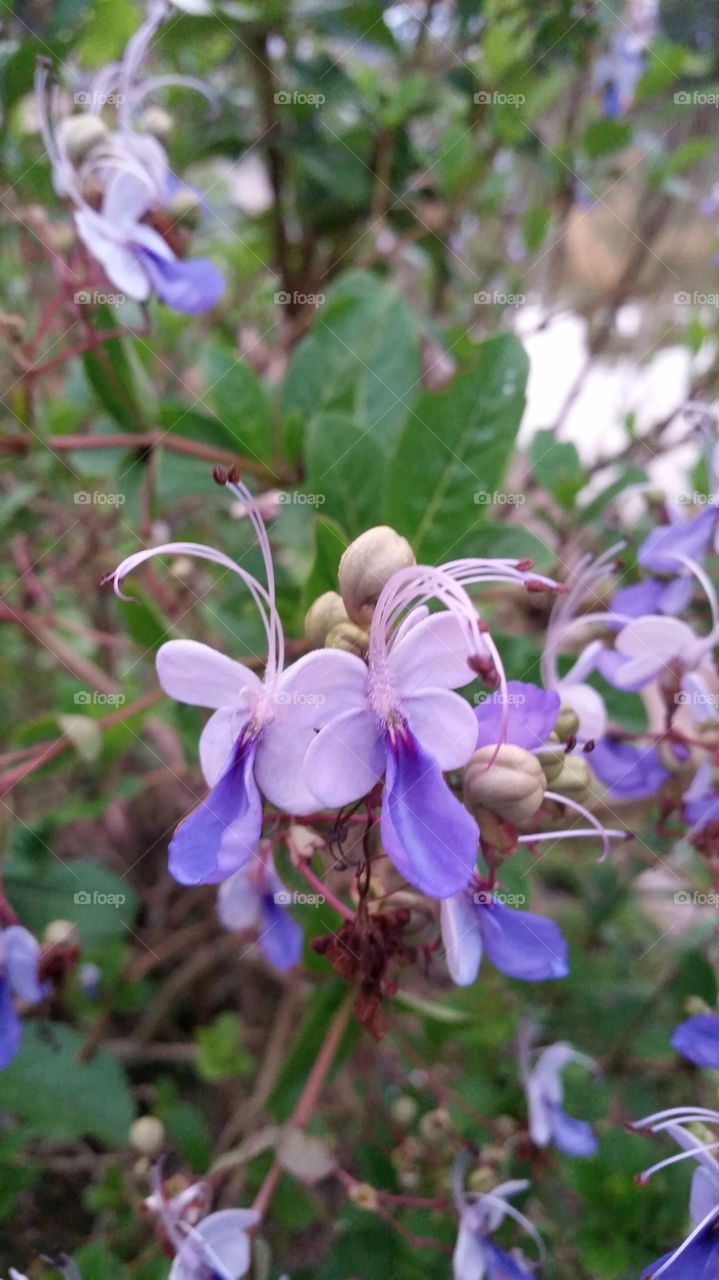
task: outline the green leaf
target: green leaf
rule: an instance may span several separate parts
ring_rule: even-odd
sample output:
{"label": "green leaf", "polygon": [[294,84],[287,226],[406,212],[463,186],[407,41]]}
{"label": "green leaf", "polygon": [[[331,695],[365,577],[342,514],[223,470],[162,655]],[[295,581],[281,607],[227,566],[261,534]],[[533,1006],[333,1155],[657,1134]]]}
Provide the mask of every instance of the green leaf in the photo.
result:
{"label": "green leaf", "polygon": [[332,289],[324,305],[319,308],[310,332],[298,346],[290,363],[283,393],[283,417],[298,412],[308,421],[319,410],[336,409],[350,414],[388,450],[414,402],[421,367],[417,326],[408,306],[396,289],[370,273],[352,272]]}
{"label": "green leaf", "polygon": [[242,1044],[242,1027],[238,1016],[230,1011],[221,1014],[209,1025],[196,1029],[195,1036],[199,1049],[197,1066],[201,1076],[210,1081],[229,1079],[236,1076],[246,1074],[252,1067],[252,1058]]}
{"label": "green leaf", "polygon": [[4,883],[9,900],[24,923],[35,933],[41,933],[51,921],[59,919],[76,922],[83,945],[90,946],[122,933],[131,925],[136,913],[136,897],[129,884],[102,866],[87,859],[78,859],[66,863],[54,858],[39,863],[37,857],[18,851],[9,857],[4,866]]}
{"label": "green leaf", "polygon": [[556,500],[561,506],[568,510],[572,510],[577,495],[584,486],[586,479],[584,470],[576,448],[571,442],[557,441],[552,430],[541,430],[534,436],[531,449],[532,469],[537,480]]}
{"label": "green leaf", "polygon": [[44,1139],[65,1140],[92,1137],[109,1146],[124,1144],[135,1110],[124,1071],[108,1051],[101,1047],[87,1063],[80,1056],[86,1037],[64,1024],[41,1025],[35,1022],[26,1022],[20,1050],[2,1076],[3,1108],[23,1120],[32,1134]]}
{"label": "green leaf", "polygon": [[352,538],[378,522],[378,507],[385,467],[385,456],[374,435],[349,416],[337,413],[323,413],[315,416],[309,423],[306,447],[306,490],[322,497],[322,515],[340,520]]}
{"label": "green leaf", "polygon": [[147,652],[155,650],[168,639],[171,629],[171,624],[165,620],[149,594],[145,592],[134,583],[132,587],[132,600],[117,600],[117,605],[131,638]]}
{"label": "green leaf", "polygon": [[456,546],[478,527],[489,504],[479,495],[492,495],[501,480],[511,454],[524,406],[528,361],[520,342],[512,335],[500,335],[481,344],[474,368],[455,377],[448,387],[437,393],[424,392],[401,435],[390,464],[386,489],[385,514],[387,522],[412,541],[418,559],[438,562],[455,553]]}
{"label": "green leaf", "polygon": [[244,455],[266,463],[272,463],[274,455],[271,408],[269,399],[261,382],[249,365],[230,350],[215,346],[207,351],[202,360],[207,385],[203,396],[217,413],[226,436],[225,447],[234,448]]}
{"label": "green leaf", "polygon": [[610,154],[625,147],[630,142],[632,135],[632,124],[628,121],[608,117],[593,121],[586,130],[583,141],[584,148],[589,158],[594,159]]}
{"label": "green leaf", "polygon": [[320,595],[326,591],[337,591],[339,562],[349,540],[341,527],[333,520],[323,515],[315,518],[315,557],[304,592],[304,604],[305,610]]}
{"label": "green leaf", "polygon": [[[124,429],[132,431],[142,429],[145,424],[145,417],[137,387],[133,362],[122,338],[113,338],[82,354],[82,361],[88,380],[103,407]],[[109,329],[116,327],[116,320],[108,306],[104,304],[93,309],[94,328]]]}

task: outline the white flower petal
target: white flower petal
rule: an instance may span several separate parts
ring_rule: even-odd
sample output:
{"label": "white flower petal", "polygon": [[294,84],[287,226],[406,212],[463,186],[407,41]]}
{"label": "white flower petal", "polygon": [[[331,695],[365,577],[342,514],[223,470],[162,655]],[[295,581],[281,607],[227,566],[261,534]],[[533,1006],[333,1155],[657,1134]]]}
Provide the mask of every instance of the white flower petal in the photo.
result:
{"label": "white flower petal", "polygon": [[187,704],[212,708],[227,707],[248,707],[247,695],[259,694],[263,684],[257,675],[238,662],[202,643],[192,640],[172,640],[163,645],[157,653],[156,662],[158,678],[164,691],[176,700]]}
{"label": "white flower petal", "polygon": [[453,981],[460,986],[471,985],[477,977],[482,957],[482,938],[476,911],[470,897],[464,892],[442,900],[440,910],[441,934],[447,965]]}
{"label": "white flower petal", "polygon": [[401,697],[411,695],[428,688],[459,688],[477,678],[467,663],[470,654],[467,630],[453,613],[446,611],[433,614],[412,626],[393,645],[388,660],[393,686]]}
{"label": "white flower petal", "polygon": [[321,730],[309,747],[304,762],[304,778],[320,804],[335,808],[363,798],[384,773],[386,762],[383,734],[379,723],[373,712],[368,709],[347,711],[333,720]]}
{"label": "white flower petal", "polygon": [[200,736],[199,747],[200,762],[204,778],[210,787],[214,786],[222,776],[229,761],[232,749],[237,741],[247,721],[247,714],[233,708],[223,707],[214,712],[205,725]]}
{"label": "white flower petal", "polygon": [[478,731],[478,723],[473,709],[461,696],[445,689],[428,689],[423,692],[403,699],[401,709],[407,720],[410,730],[427,752],[432,755],[443,771],[462,767],[469,759],[476,747]]}

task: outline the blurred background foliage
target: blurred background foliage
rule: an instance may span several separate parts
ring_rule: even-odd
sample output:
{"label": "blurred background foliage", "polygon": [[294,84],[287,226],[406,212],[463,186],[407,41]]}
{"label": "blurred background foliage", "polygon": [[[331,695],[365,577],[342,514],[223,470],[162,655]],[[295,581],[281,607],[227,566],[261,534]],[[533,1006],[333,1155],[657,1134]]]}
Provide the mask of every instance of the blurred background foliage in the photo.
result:
{"label": "blurred background foliage", "polygon": [[[71,92],[123,48],[142,16],[131,0],[28,0],[4,6],[1,54],[3,421],[0,437],[2,815],[5,892],[26,925],[41,934],[56,919],[74,921],[83,956],[45,1017],[28,1021],[20,1055],[0,1079],[0,1265],[48,1275],[37,1255],[72,1254],[84,1278],[159,1280],[169,1267],[140,1212],[149,1162],[127,1143],[132,1118],[149,1112],[165,1123],[169,1166],[198,1176],[222,1167],[221,1202],[248,1203],[270,1164],[268,1129],[288,1117],[343,986],[308,945],[302,974],[279,980],[244,942],[219,930],[211,890],[181,888],[165,872],[168,835],[201,786],[195,753],[201,714],[157,694],[151,654],[166,636],[195,636],[244,659],[263,652],[257,618],[233,580],[186,561],[143,569],[126,604],[101,587],[102,576],[138,547],[173,537],[212,543],[259,572],[247,526],[211,482],[211,463],[241,456],[244,476],[259,491],[279,491],[272,526],[285,631],[300,653],[304,608],[321,591],[334,588],[341,549],[368,525],[387,522],[409,537],[423,560],[468,554],[527,555],[560,578],[582,550],[602,551],[626,531],[635,543],[652,527],[652,504],[622,499],[696,461],[692,420],[657,400],[572,426],[571,410],[592,369],[624,365],[633,379],[662,351],[682,352],[682,400],[710,401],[716,382],[715,220],[700,211],[715,177],[717,109],[696,100],[719,92],[719,12],[705,0],[666,0],[631,112],[608,118],[594,71],[623,12],[603,3],[462,0],[452,3],[220,3],[211,17],[174,12],[152,47],[154,69],[203,77],[218,95],[214,114],[201,97],[170,87],[149,110],[178,171],[206,191],[207,210],[193,244],[226,274],[227,294],[210,317],[180,317],[161,307],[59,305],[58,258],[81,270],[69,216],[53,192],[30,96],[37,56],[52,58]],[[403,973],[382,1043],[351,1032],[312,1129],[355,1177],[392,1192],[446,1197],[452,1156],[464,1138],[477,1145],[487,1178],[532,1177],[526,1209],[548,1241],[552,1276],[629,1280],[679,1237],[689,1171],[680,1166],[642,1191],[632,1181],[656,1150],[622,1125],[662,1105],[716,1101],[716,1087],[670,1051],[670,1032],[688,1007],[716,1002],[714,911],[671,912],[675,884],[709,887],[712,872],[647,807],[627,817],[638,839],[598,866],[595,847],[547,845],[539,861],[519,854],[504,871],[507,886],[559,921],[571,942],[571,978],[531,989],[487,970],[470,990],[454,991],[438,960]],[[330,1280],[446,1277],[455,1227],[451,1211],[397,1210],[393,1226],[351,1202],[332,1181],[310,1187],[284,1174],[272,1206],[269,1255],[255,1259],[256,1275]],[[572,1079],[570,1101],[602,1134],[598,1157],[576,1162],[532,1150],[512,1043],[522,1015],[599,1059],[603,1080]],[[568,314],[581,326],[585,355],[574,373],[559,348],[531,377],[565,386],[561,408],[517,444],[529,366],[521,340]],[[535,679],[548,607],[543,597],[504,595],[487,604],[511,678]],[[330,907],[297,913],[308,938],[334,926]],[[611,711],[626,728],[642,727],[639,699],[622,699]],[[671,868],[669,883],[656,881],[657,859]]]}

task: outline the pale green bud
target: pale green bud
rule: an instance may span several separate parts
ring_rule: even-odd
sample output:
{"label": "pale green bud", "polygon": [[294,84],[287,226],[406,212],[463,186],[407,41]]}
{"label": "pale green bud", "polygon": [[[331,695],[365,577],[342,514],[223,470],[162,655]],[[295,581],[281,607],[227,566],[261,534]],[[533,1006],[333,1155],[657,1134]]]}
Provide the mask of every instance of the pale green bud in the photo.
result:
{"label": "pale green bud", "polygon": [[416,563],[414,553],[408,541],[388,526],[376,526],[356,538],[345,551],[339,564],[339,582],[341,594],[348,614],[352,621],[365,628],[369,627],[377,600],[385,584],[394,573]]}

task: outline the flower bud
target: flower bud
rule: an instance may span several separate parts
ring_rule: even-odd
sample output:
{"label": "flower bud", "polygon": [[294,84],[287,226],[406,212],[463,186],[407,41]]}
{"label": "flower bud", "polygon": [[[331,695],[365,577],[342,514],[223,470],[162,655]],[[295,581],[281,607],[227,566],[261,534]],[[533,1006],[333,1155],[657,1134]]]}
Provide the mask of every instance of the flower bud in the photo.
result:
{"label": "flower bud", "polygon": [[558,738],[562,742],[566,742],[571,738],[576,736],[578,732],[580,723],[579,718],[573,708],[567,705],[561,705],[555,728],[555,732]]}
{"label": "flower bud", "polygon": [[475,752],[465,769],[463,798],[466,806],[472,811],[478,806],[490,809],[509,822],[524,822],[536,812],[542,802],[546,785],[545,777],[537,758],[517,745],[503,744],[498,747],[489,744]]}
{"label": "flower bud", "polygon": [[369,627],[376,602],[385,584],[395,572],[416,563],[414,553],[408,541],[388,526],[377,526],[365,532],[352,542],[342,556],[339,567],[339,582],[341,594],[349,617],[360,626]]}
{"label": "flower bud", "polygon": [[43,934],[43,941],[46,945],[80,947],[80,937],[77,927],[74,922],[58,919],[49,923],[46,927]]}
{"label": "flower bud", "polygon": [[445,1108],[437,1108],[424,1114],[419,1123],[419,1132],[426,1141],[433,1144],[444,1142],[453,1132],[453,1126],[450,1114]]}
{"label": "flower bud", "polygon": [[348,1197],[355,1206],[363,1210],[371,1212],[375,1211],[379,1204],[377,1192],[369,1183],[363,1182],[357,1182],[350,1185],[348,1192]]}
{"label": "flower bud", "polygon": [[394,1120],[403,1127],[407,1127],[413,1123],[418,1109],[415,1099],[408,1095],[402,1095],[393,1101],[391,1108],[391,1113]]}
{"label": "flower bud", "polygon": [[470,1191],[481,1194],[490,1192],[496,1184],[497,1180],[496,1174],[493,1169],[486,1167],[472,1169],[467,1180],[467,1186]]}
{"label": "flower bud", "polygon": [[491,857],[492,864],[497,865],[509,859],[515,853],[518,846],[517,837],[517,831],[513,824],[502,818],[495,812],[481,805],[475,805],[472,811],[480,831],[480,839],[484,859]]}
{"label": "flower bud", "polygon": [[194,228],[198,226],[201,218],[201,203],[194,191],[188,188],[181,188],[172,198],[167,207],[167,212],[174,224]]}
{"label": "flower bud", "polygon": [[349,621],[342,599],[338,593],[331,591],[324,593],[315,600],[306,613],[304,623],[305,636],[311,648],[316,649],[324,646],[329,632],[338,624]]}
{"label": "flower bud", "polygon": [[94,147],[105,140],[107,136],[107,129],[102,119],[97,115],[90,113],[69,116],[61,125],[61,141],[72,164],[76,166],[80,165]]}
{"label": "flower bud", "polygon": [[173,117],[163,108],[153,104],[143,111],[137,123],[138,129],[142,132],[149,133],[159,140],[163,140],[170,136],[173,126]]}
{"label": "flower bud", "polygon": [[545,749],[537,753],[537,758],[545,775],[548,787],[553,787],[560,775],[567,757],[566,752],[557,735],[554,731],[548,738]]}
{"label": "flower bud", "polygon": [[310,827],[297,823],[293,823],[287,829],[287,844],[293,861],[299,862],[306,859],[311,859],[316,850],[325,847],[326,840]]}
{"label": "flower bud", "polygon": [[360,627],[349,621],[344,621],[333,626],[327,635],[325,642],[325,647],[340,649],[364,658],[367,653],[369,642],[368,633]]}
{"label": "flower bud", "polygon": [[591,770],[586,756],[582,755],[566,754],[562,768],[553,788],[558,792],[574,798],[579,799],[587,793],[591,784]]}
{"label": "flower bud", "polygon": [[165,1129],[163,1124],[157,1117],[147,1115],[139,1118],[131,1124],[128,1134],[129,1144],[141,1155],[152,1157],[158,1154],[165,1142]]}

